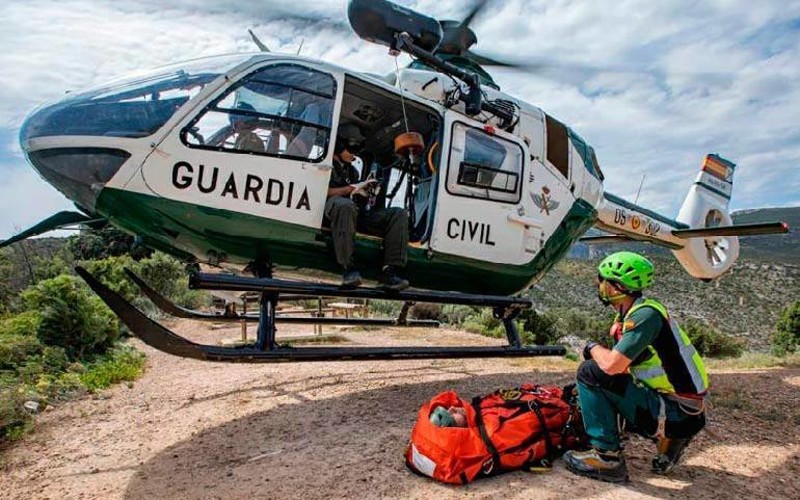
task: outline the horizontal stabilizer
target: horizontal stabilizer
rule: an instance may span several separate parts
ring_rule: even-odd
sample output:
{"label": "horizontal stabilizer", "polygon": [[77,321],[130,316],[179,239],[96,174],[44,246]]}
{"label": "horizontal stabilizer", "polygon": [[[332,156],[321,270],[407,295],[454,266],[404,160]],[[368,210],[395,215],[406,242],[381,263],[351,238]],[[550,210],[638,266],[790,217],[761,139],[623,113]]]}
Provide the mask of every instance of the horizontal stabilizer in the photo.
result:
{"label": "horizontal stabilizer", "polygon": [[63,211],[55,214],[42,221],[30,228],[6,240],[0,242],[0,248],[4,247],[19,241],[54,230],[59,229],[81,223],[98,221],[79,212]]}
{"label": "horizontal stabilizer", "polygon": [[789,232],[788,224],[784,222],[771,222],[767,223],[757,223],[710,227],[694,229],[678,229],[671,231],[674,236],[682,239],[706,237],[727,236],[751,236],[773,234],[781,234]]}

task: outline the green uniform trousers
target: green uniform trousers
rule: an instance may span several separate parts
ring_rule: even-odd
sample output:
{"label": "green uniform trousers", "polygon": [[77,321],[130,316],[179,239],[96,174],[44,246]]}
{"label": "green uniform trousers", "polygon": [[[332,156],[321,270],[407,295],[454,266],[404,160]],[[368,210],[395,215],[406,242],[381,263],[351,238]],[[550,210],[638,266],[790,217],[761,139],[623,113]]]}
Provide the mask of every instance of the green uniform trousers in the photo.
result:
{"label": "green uniform trousers", "polygon": [[384,265],[399,267],[405,267],[407,258],[408,230],[408,214],[406,210],[398,207],[368,210],[361,208],[350,198],[339,196],[335,196],[327,199],[324,213],[330,224],[335,254],[337,261],[343,268],[348,269],[354,266],[353,257],[355,245],[355,235],[357,231],[383,238],[384,256]]}
{"label": "green uniform trousers", "polygon": [[625,419],[625,429],[649,438],[656,434],[661,405],[663,399],[666,419],[665,434],[671,438],[688,438],[700,431],[705,425],[705,415],[690,415],[683,411],[677,402],[663,397],[656,391],[648,387],[637,385],[630,374],[609,375],[602,371],[594,360],[583,361],[578,370],[577,381],[579,403],[586,432],[590,439],[591,445],[598,449],[615,451],[620,449],[620,437],[618,423],[618,415]]}

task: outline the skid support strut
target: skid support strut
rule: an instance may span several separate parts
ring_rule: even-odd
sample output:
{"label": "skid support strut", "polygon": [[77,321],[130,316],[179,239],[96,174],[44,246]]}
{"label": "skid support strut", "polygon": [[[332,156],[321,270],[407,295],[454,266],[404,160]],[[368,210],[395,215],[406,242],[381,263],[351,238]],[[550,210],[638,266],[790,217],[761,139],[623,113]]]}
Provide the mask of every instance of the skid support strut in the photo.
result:
{"label": "skid support strut", "polygon": [[[275,320],[279,291],[261,291],[259,305],[260,305],[259,322],[257,332],[257,339],[254,347],[257,349],[271,351],[278,347],[275,340],[276,334]],[[255,270],[254,274],[259,278],[272,279],[272,270],[271,266],[264,264],[258,264],[253,266]]]}
{"label": "skid support strut", "polygon": [[517,348],[522,347],[522,342],[515,320],[521,310],[517,307],[508,307],[506,308],[496,307],[493,312],[497,318],[501,319],[505,329],[507,338],[510,346]]}

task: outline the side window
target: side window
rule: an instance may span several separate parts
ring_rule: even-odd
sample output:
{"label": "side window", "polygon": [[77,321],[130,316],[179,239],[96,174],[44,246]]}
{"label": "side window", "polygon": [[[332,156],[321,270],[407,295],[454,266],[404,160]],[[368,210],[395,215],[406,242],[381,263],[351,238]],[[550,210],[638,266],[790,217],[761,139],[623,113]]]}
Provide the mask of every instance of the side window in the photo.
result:
{"label": "side window", "polygon": [[491,200],[495,201],[515,203],[519,201],[523,163],[523,150],[518,144],[487,133],[480,129],[472,128],[457,122],[453,128],[450,166],[448,170],[447,189],[451,194]]}
{"label": "side window", "polygon": [[550,116],[546,114],[547,140],[547,159],[561,174],[565,179],[569,179],[569,156],[568,149],[569,147],[567,127]]}
{"label": "side window", "polygon": [[332,113],[336,91],[336,82],[332,76],[303,66],[292,64],[279,64],[267,67],[246,77],[202,112],[182,133],[183,142],[190,147],[275,156],[318,162],[324,158],[327,152],[331,131]]}

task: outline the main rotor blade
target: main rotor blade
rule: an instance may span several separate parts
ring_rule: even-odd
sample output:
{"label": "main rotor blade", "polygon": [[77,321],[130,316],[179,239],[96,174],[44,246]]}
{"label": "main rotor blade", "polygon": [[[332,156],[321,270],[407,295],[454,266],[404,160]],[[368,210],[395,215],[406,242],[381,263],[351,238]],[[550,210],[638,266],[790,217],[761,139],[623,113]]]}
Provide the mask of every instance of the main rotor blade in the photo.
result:
{"label": "main rotor blade", "polygon": [[478,0],[473,7],[463,19],[460,24],[461,27],[468,27],[476,15],[484,9],[488,2],[488,0]]}
{"label": "main rotor blade", "polygon": [[250,34],[252,39],[254,42],[262,52],[270,52],[269,48],[259,39],[251,29],[248,29],[249,34]]}

